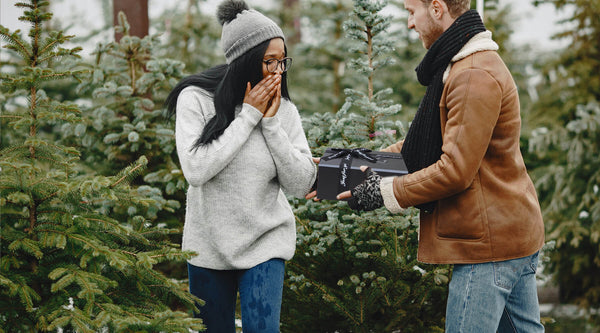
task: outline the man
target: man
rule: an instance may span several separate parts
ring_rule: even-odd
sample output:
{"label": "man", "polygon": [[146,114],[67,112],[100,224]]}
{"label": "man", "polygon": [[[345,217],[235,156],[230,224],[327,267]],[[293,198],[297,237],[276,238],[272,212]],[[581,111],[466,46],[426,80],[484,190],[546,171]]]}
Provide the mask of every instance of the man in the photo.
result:
{"label": "man", "polygon": [[529,177],[519,148],[520,126],[520,109],[517,89],[511,75],[496,51],[498,47],[486,30],[477,12],[469,9],[471,0],[405,0],[405,8],[409,11],[408,28],[416,31],[428,52],[416,70],[419,81],[428,88],[405,139],[384,150],[402,153],[411,174],[401,177],[381,177],[369,169],[367,180],[353,190],[339,194],[338,199],[350,198],[350,206],[357,210],[371,210],[385,205],[391,212],[400,212],[403,207],[415,206],[421,209],[420,221],[418,259],[425,263],[454,264],[446,313],[446,332],[542,332],[537,295],[535,272],[538,260],[538,252],[544,242],[544,228],[539,204],[533,183]]}

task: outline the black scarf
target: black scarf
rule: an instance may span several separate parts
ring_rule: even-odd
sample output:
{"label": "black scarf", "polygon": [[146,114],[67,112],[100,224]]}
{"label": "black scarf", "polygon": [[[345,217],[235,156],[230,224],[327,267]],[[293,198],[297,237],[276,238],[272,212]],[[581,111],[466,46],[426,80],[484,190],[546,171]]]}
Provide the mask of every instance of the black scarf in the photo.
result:
{"label": "black scarf", "polygon": [[[442,141],[439,104],[443,90],[443,75],[451,60],[473,36],[486,30],[484,25],[477,11],[471,10],[458,17],[452,25],[433,43],[423,59],[416,69],[418,79],[421,84],[428,87],[407,134],[401,151],[409,172],[413,173],[436,163],[442,155]],[[426,212],[431,213],[434,209],[436,201],[415,206]]]}

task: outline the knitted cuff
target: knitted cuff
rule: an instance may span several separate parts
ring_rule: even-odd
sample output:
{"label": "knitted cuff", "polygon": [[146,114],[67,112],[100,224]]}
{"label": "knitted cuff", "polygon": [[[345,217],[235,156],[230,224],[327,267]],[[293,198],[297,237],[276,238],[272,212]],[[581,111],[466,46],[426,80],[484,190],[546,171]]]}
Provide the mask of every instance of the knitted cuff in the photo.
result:
{"label": "knitted cuff", "polygon": [[385,207],[392,213],[400,213],[405,209],[400,206],[395,197],[393,187],[393,183],[394,177],[383,177],[380,184],[381,195],[382,195]]}

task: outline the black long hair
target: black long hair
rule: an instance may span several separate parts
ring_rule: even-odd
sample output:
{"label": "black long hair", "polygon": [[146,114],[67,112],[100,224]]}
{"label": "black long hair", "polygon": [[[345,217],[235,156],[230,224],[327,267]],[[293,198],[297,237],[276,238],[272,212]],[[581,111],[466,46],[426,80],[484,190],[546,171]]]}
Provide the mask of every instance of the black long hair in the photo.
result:
{"label": "black long hair", "polygon": [[[270,39],[251,49],[236,59],[230,65],[224,64],[215,66],[198,74],[191,75],[182,79],[169,94],[165,102],[167,110],[166,116],[169,120],[176,112],[177,99],[182,90],[189,86],[197,86],[212,94],[216,112],[215,116],[208,121],[202,132],[191,148],[195,149],[211,142],[220,136],[235,118],[235,108],[243,103],[247,82],[251,82],[252,88],[263,79],[262,68],[264,55],[269,45]],[[283,98],[290,99],[287,87],[287,72],[282,74],[281,93]],[[287,47],[284,52],[287,54]]]}

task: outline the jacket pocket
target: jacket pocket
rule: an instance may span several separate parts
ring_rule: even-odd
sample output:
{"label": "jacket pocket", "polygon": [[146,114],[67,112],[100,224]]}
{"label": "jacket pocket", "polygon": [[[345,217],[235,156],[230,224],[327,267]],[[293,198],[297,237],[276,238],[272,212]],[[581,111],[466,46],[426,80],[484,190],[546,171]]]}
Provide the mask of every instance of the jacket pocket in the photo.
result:
{"label": "jacket pocket", "polygon": [[443,238],[466,239],[480,239],[484,237],[486,233],[486,219],[484,213],[484,208],[483,197],[478,176],[476,177],[472,184],[464,191],[453,196],[440,200],[437,207],[436,226],[436,232],[437,236]]}

